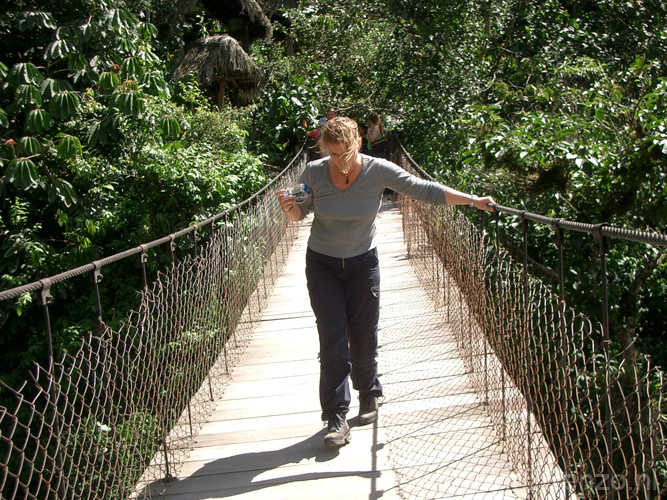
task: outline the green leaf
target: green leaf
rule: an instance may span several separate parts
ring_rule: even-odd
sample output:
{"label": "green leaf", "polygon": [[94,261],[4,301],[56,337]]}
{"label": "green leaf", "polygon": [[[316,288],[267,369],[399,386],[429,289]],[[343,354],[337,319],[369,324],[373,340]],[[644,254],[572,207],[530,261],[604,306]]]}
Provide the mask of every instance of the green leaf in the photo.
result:
{"label": "green leaf", "polygon": [[132,15],[125,9],[116,9],[110,10],[111,18],[111,23],[114,27],[120,31],[123,31],[128,28],[128,23],[134,24],[137,22]]}
{"label": "green leaf", "polygon": [[76,51],[75,47],[69,40],[65,39],[57,39],[50,43],[46,48],[44,52],[44,56],[45,60],[50,61],[61,59],[65,58],[67,55]]}
{"label": "green leaf", "polygon": [[183,143],[180,141],[172,141],[166,145],[164,149],[170,154],[175,154],[178,150],[183,148]]}
{"label": "green leaf", "polygon": [[45,99],[50,99],[60,92],[67,91],[72,91],[73,88],[69,81],[65,80],[57,79],[46,78],[40,86],[40,88],[42,95]]}
{"label": "green leaf", "polygon": [[112,71],[110,71],[101,73],[98,82],[99,88],[102,93],[111,92],[119,87],[120,83],[120,78],[118,74]]}
{"label": "green leaf", "polygon": [[61,120],[64,121],[70,118],[76,114],[80,103],[78,95],[72,91],[66,91],[60,92],[51,100],[49,110],[52,116]]}
{"label": "green leaf", "polygon": [[162,132],[164,136],[170,140],[174,140],[178,138],[181,133],[181,129],[180,125],[178,121],[175,117],[171,116],[167,116],[162,119],[160,126]]}
{"label": "green leaf", "polygon": [[142,85],[142,90],[147,94],[151,95],[165,98],[169,98],[170,94],[169,87],[167,83],[161,75],[154,73],[150,73],[143,78]]}
{"label": "green leaf", "polygon": [[25,127],[26,131],[31,134],[41,134],[52,127],[53,121],[49,113],[44,108],[37,108],[29,112],[26,118]]}
{"label": "green leaf", "polygon": [[137,51],[137,46],[134,41],[128,38],[120,38],[117,43],[117,51],[122,54],[135,54]]}
{"label": "green leaf", "polygon": [[23,84],[18,87],[16,91],[16,101],[18,105],[23,107],[32,108],[41,106],[42,102],[42,96],[37,86],[30,84]]}
{"label": "green leaf", "polygon": [[21,316],[22,312],[33,302],[32,295],[30,292],[26,292],[17,298],[16,305],[16,311],[18,316]]}
{"label": "green leaf", "polygon": [[105,145],[110,137],[115,138],[118,132],[116,132],[119,122],[119,118],[116,116],[110,116],[102,120],[94,123],[90,126],[86,135],[86,139],[88,146],[93,147],[98,143],[101,145]]}
{"label": "green leaf", "polygon": [[24,189],[36,185],[38,178],[36,165],[34,163],[30,158],[16,158],[11,161],[6,171],[5,182],[13,184]]}
{"label": "green leaf", "polygon": [[68,182],[62,179],[56,179],[49,188],[48,193],[48,198],[50,203],[54,202],[59,198],[65,206],[69,207],[76,203],[77,199],[73,186]]}
{"label": "green leaf", "polygon": [[4,128],[9,128],[9,124],[6,112],[5,113],[4,109],[0,108],[0,126]]}
{"label": "green leaf", "polygon": [[20,32],[28,31],[37,28],[57,29],[57,25],[51,14],[47,12],[39,11],[25,11],[22,15],[18,22],[18,27]]}
{"label": "green leaf", "polygon": [[79,25],[80,34],[81,40],[88,43],[97,31],[95,23],[94,25],[89,18],[87,21]]}
{"label": "green leaf", "polygon": [[106,130],[102,126],[101,121],[97,121],[92,124],[88,129],[86,136],[86,141],[89,147],[93,147],[97,144],[104,145],[106,144],[107,138]]}
{"label": "green leaf", "polygon": [[158,38],[159,32],[156,26],[151,23],[150,23],[145,22],[141,24],[139,29],[144,36],[149,36],[154,38]]}
{"label": "green leaf", "polygon": [[22,85],[38,85],[43,81],[43,76],[35,65],[31,63],[18,63],[14,65],[9,73],[8,79],[9,85],[16,88]]}
{"label": "green leaf", "polygon": [[53,120],[48,112],[42,108],[32,109],[25,120],[25,129],[30,134],[40,134],[46,130],[50,129],[53,125]]}
{"label": "green leaf", "polygon": [[122,63],[121,68],[121,74],[124,79],[129,79],[133,78],[140,79],[144,72],[143,62],[137,57],[130,57],[125,59]]}
{"label": "green leaf", "polygon": [[39,155],[42,153],[43,147],[41,143],[37,138],[30,136],[26,136],[20,138],[18,142],[18,149],[20,154],[27,156]]}
{"label": "green leaf", "polygon": [[122,93],[116,96],[114,100],[114,105],[122,114],[138,117],[143,110],[143,100],[136,92],[129,92],[125,93]]}
{"label": "green leaf", "polygon": [[67,58],[67,62],[68,68],[71,74],[71,80],[76,83],[83,78],[86,82],[98,80],[98,74],[97,67],[92,63],[98,56],[94,56],[90,61],[82,54],[78,53],[72,53]]}
{"label": "green leaf", "polygon": [[83,54],[76,53],[71,55],[67,60],[68,64],[68,68],[71,72],[80,71],[84,70],[87,66],[87,60]]}
{"label": "green leaf", "polygon": [[57,153],[57,157],[64,159],[72,159],[76,158],[76,156],[81,154],[82,148],[81,142],[78,137],[73,136],[69,135],[63,135],[58,144]]}

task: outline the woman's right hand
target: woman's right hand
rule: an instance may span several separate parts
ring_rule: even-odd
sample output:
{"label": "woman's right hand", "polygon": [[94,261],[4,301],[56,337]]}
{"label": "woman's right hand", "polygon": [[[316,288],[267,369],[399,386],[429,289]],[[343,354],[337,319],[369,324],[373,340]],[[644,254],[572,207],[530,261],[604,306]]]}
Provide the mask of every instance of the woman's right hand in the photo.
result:
{"label": "woman's right hand", "polygon": [[285,195],[286,191],[285,189],[277,190],[277,194],[281,208],[285,213],[289,215],[289,212],[293,209],[296,204],[294,200],[294,195]]}

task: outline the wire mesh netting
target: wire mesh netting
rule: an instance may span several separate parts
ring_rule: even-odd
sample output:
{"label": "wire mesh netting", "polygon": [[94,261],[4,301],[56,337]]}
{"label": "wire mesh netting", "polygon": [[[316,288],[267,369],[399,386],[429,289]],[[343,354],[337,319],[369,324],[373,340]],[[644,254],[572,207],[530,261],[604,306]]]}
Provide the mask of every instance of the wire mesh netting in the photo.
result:
{"label": "wire mesh netting", "polygon": [[77,352],[69,353],[49,367],[36,366],[32,377],[17,389],[3,385],[3,401],[11,403],[0,408],[0,498],[8,499],[115,499],[150,496],[164,480],[169,480],[182,464],[208,415],[228,380],[226,376],[245,347],[295,235],[295,227],[287,223],[273,191],[294,184],[306,161],[302,152],[273,184],[273,190],[251,203],[231,209],[211,223],[211,238],[197,250],[196,257],[185,257],[155,279],[152,284],[141,291],[141,304],[117,332],[104,326],[99,333],[88,335]]}
{"label": "wire mesh netting", "polygon": [[[610,350],[599,325],[570,309],[541,282],[529,276],[505,252],[452,207],[433,207],[400,198],[409,262],[422,287],[393,282],[408,295],[383,305],[381,361],[386,392],[382,418],[401,497],[414,499],[513,491],[518,498],[659,499],[666,491],[664,382],[662,372],[643,361]],[[211,223],[211,236],[195,255],[178,261],[141,292],[141,305],[120,329],[105,328],[84,340],[80,349],[45,367],[36,366],[32,378],[19,388],[2,387],[12,404],[0,407],[0,498],[38,498],[107,499],[148,497],[177,472],[228,380],[227,375],[246,345],[294,238],[295,225],[287,224],[274,195],[229,211]],[[294,184],[306,160],[300,154],[274,185],[274,189]],[[399,154],[396,159],[409,171],[412,164]],[[477,432],[491,424],[496,434]],[[468,452],[474,437],[478,451]]]}
{"label": "wire mesh netting", "polygon": [[[510,256],[471,224],[468,218],[451,207],[433,207],[402,198],[404,232],[413,266],[422,284],[443,313],[453,331],[463,364],[462,371],[468,374],[477,394],[484,402],[504,452],[508,456],[519,484],[527,485],[529,497],[537,499],[585,498],[641,499],[660,498],[667,490],[664,401],[666,387],[661,370],[651,366],[648,358],[631,358],[623,352],[612,353],[600,327],[568,307],[543,283],[525,273]],[[443,482],[441,471],[430,475],[433,485]],[[403,167],[414,172],[405,156],[398,155]],[[412,447],[411,452],[417,454],[423,451]],[[427,441],[420,445],[427,449],[431,444]]]}
{"label": "wire mesh netting", "polygon": [[[495,434],[483,401],[474,389],[458,346],[456,333],[452,328],[441,295],[433,296],[431,282],[440,280],[430,262],[435,253],[416,241],[406,260],[403,246],[398,260],[381,262],[383,286],[379,357],[379,364],[384,391],[380,423],[385,436],[383,446],[396,479],[395,491],[403,499],[482,498],[487,495],[500,499],[527,499],[524,486],[510,466],[501,441]],[[380,231],[380,249],[386,251],[388,234]],[[418,277],[410,263],[424,265]],[[429,286],[423,288],[419,278],[425,279]]]}

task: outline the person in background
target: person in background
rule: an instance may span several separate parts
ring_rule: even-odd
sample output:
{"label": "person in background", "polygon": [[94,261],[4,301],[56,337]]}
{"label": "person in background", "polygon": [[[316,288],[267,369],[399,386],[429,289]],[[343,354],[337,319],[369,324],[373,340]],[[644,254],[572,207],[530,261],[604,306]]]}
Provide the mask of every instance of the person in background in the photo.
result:
{"label": "person in background", "polygon": [[384,158],[387,141],[385,134],[385,128],[379,115],[375,113],[371,113],[368,117],[369,127],[368,126],[366,137],[368,150],[370,155],[375,157]]}
{"label": "person in background", "polygon": [[380,275],[376,234],[376,217],[381,205],[383,192],[387,188],[427,203],[439,205],[467,205],[493,212],[494,200],[489,196],[478,197],[458,191],[436,182],[424,180],[412,175],[390,161],[359,153],[362,139],[356,122],[346,117],[337,117],[327,121],[321,130],[320,147],[328,156],[308,163],[298,181],[309,186],[312,194],[299,204],[283,190],[277,192],[281,208],[292,221],[304,219],[311,211],[315,213],[307,245],[306,262],[306,276],[311,305],[316,318],[319,340],[320,377],[319,392],[322,420],[328,424],[324,442],[326,447],[335,448],[349,443],[351,435],[346,416],[351,402],[350,379],[353,387],[359,394],[359,426],[377,421],[379,408],[378,399],[384,393],[377,371],[377,358],[380,287]]}
{"label": "person in background", "polygon": [[362,138],[360,150],[361,155],[362,154],[369,154],[369,151],[367,145],[367,141],[365,140],[367,133],[367,129],[368,129],[366,125],[362,123],[358,123],[358,129],[359,137]]}
{"label": "person in background", "polygon": [[310,137],[315,139],[319,138],[321,128],[328,120],[337,116],[336,112],[333,108],[329,108],[326,113],[324,117],[319,118],[318,123],[318,128],[309,131],[308,134]]}

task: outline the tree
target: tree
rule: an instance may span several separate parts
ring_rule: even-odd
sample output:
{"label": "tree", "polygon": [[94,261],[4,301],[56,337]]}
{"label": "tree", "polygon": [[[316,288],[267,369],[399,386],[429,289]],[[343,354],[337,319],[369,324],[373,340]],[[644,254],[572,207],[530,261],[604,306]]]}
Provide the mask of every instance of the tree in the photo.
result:
{"label": "tree", "polygon": [[[0,43],[8,48],[0,62],[0,233],[2,237],[0,260],[0,281],[4,290],[53,275],[171,233],[243,199],[265,181],[260,157],[248,154],[244,139],[248,122],[240,112],[211,113],[210,105],[195,82],[168,83],[171,54],[157,51],[168,45],[158,40],[159,31],[150,21],[150,4],[132,5],[134,12],[121,0],[94,2],[12,4],[0,22]],[[45,351],[41,315],[31,313],[36,306],[33,295],[26,294],[17,300],[0,303],[0,359],[5,373],[15,370],[19,379],[33,360],[44,360]],[[56,348],[76,345],[78,337],[95,328],[94,304],[89,301],[85,283],[64,283],[54,288],[54,308]],[[105,283],[111,293],[103,305],[109,322],[121,321],[135,300],[140,278],[130,265],[125,270],[121,265]],[[68,314],[63,314],[67,296],[78,297]],[[161,264],[160,258],[150,264],[154,269]]]}

